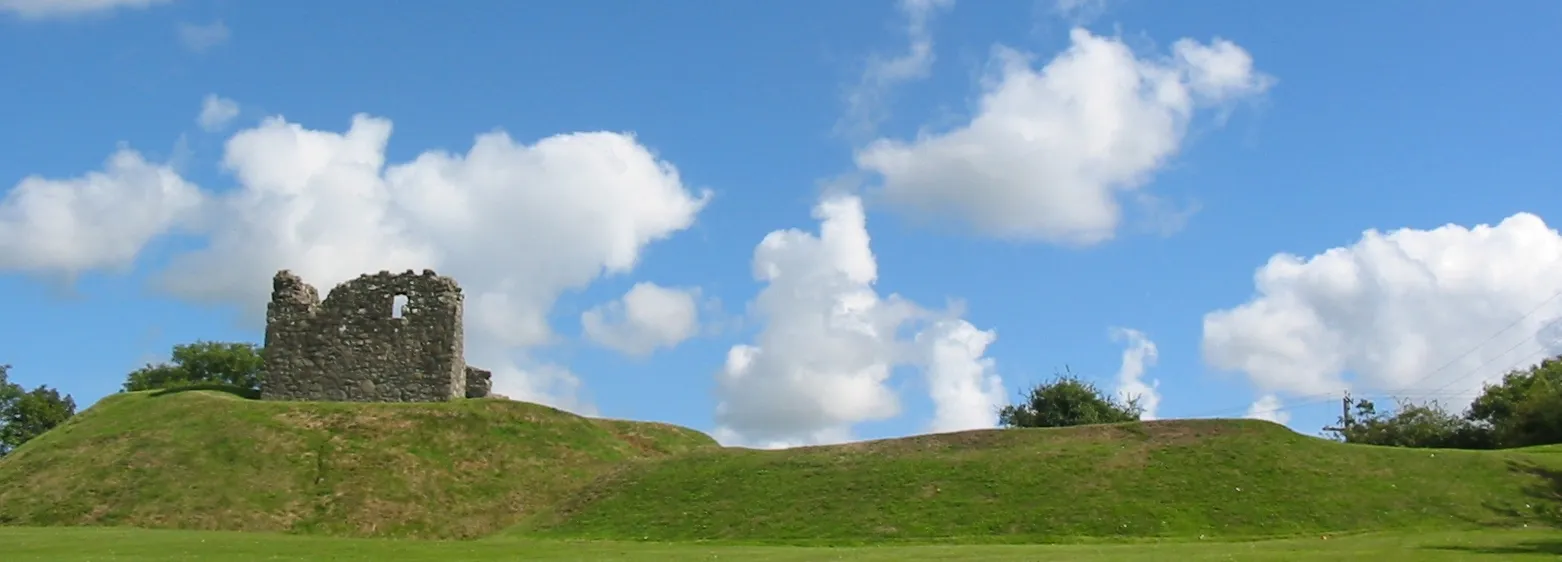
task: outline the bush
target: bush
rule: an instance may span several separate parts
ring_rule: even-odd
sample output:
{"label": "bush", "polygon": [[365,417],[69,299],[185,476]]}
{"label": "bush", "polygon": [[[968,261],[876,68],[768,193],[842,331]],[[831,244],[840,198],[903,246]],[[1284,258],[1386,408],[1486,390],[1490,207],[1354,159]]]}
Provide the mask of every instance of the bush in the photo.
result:
{"label": "bush", "polygon": [[1490,428],[1449,412],[1434,401],[1421,404],[1402,401],[1393,413],[1379,412],[1372,401],[1363,399],[1354,402],[1354,413],[1341,419],[1338,427],[1329,429],[1339,439],[1348,443],[1421,448],[1491,449],[1495,446],[1494,436]]}
{"label": "bush", "polygon": [[1508,372],[1499,383],[1485,385],[1481,393],[1461,415],[1454,415],[1433,402],[1418,404],[1401,401],[1396,411],[1391,414],[1378,412],[1370,400],[1361,400],[1354,403],[1354,412],[1340,418],[1338,427],[1329,429],[1340,440],[1352,443],[1407,447],[1484,449],[1520,447],[1562,443],[1562,358],[1551,358],[1525,369]]}
{"label": "bush", "polygon": [[1093,384],[1068,374],[1055,377],[1052,381],[1034,386],[1022,394],[1022,402],[1005,406],[1000,411],[1000,424],[1006,427],[1057,427],[1138,421],[1143,411],[1136,396],[1124,402],[1104,392]]}
{"label": "bush", "polygon": [[191,344],[174,346],[170,362],[154,365],[149,364],[129,374],[123,386],[123,391],[136,391],[166,389],[184,387],[194,384],[211,384],[224,385],[258,393],[263,369],[263,361],[259,347],[250,343],[229,343],[198,341]]}

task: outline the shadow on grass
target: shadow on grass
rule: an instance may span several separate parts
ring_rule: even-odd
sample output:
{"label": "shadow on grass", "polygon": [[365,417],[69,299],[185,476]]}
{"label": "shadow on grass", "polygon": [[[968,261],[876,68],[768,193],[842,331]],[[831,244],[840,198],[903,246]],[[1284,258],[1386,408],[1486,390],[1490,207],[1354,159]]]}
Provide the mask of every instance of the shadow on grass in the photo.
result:
{"label": "shadow on grass", "polygon": [[1562,470],[1543,466],[1533,461],[1525,461],[1509,460],[1508,465],[1510,470],[1531,476],[1533,480],[1524,490],[1525,495],[1529,500],[1529,508],[1533,510],[1533,515],[1555,528],[1562,528]]}
{"label": "shadow on grass", "polygon": [[[1512,471],[1530,476],[1533,480],[1523,489],[1527,500],[1523,510],[1510,506],[1499,506],[1488,504],[1488,508],[1506,519],[1536,521],[1554,528],[1562,528],[1562,470],[1550,468],[1531,461],[1510,460],[1507,467]],[[1509,555],[1541,554],[1562,555],[1562,538],[1526,541],[1507,545],[1447,545],[1426,547],[1430,549],[1467,552],[1476,554]]]}
{"label": "shadow on grass", "polygon": [[155,391],[151,394],[152,398],[192,391],[213,391],[227,393],[242,398],[252,400],[258,400],[260,396],[259,390],[221,383],[198,383],[167,388]]}
{"label": "shadow on grass", "polygon": [[1556,555],[1562,555],[1562,539],[1557,540],[1527,541],[1505,545],[1442,545],[1425,547],[1425,549],[1464,552],[1473,554],[1496,555],[1539,555],[1543,554]]}

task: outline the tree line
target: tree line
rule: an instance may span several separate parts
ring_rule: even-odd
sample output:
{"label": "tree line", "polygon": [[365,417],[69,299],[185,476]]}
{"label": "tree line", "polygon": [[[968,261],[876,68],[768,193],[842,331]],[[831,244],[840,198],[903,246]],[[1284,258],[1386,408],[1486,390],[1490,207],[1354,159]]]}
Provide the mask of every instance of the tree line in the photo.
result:
{"label": "tree line", "polygon": [[[1400,401],[1395,408],[1382,409],[1368,399],[1351,400],[1335,426],[1326,430],[1326,436],[1345,443],[1424,448],[1499,449],[1562,443],[1562,355],[1505,374],[1499,382],[1485,385],[1476,399],[1461,413],[1452,413],[1435,401],[1422,402]],[[1143,411],[1135,397],[1119,398],[1069,373],[1023,391],[1020,401],[999,410],[1000,424],[1006,427],[1058,427],[1139,421]]]}
{"label": "tree line", "polygon": [[1471,404],[1460,413],[1451,412],[1435,400],[1418,403],[1401,399],[1393,409],[1380,410],[1374,402],[1366,399],[1348,400],[1348,406],[1329,433],[1338,440],[1350,443],[1419,448],[1499,449],[1562,443],[1562,355],[1522,369],[1511,371],[1494,384],[1487,384]]}

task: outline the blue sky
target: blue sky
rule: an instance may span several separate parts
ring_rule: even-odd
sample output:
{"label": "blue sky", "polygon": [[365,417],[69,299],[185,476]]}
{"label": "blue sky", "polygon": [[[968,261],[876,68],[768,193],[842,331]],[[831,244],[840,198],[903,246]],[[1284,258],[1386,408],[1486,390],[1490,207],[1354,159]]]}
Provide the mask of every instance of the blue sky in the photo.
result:
{"label": "blue sky", "polygon": [[290,267],[321,288],[371,270],[432,266],[466,286],[469,360],[499,373],[498,391],[597,415],[673,422],[713,432],[729,443],[788,445],[990,426],[992,407],[1065,366],[1105,387],[1154,394],[1156,417],[1245,416],[1276,418],[1308,434],[1333,421],[1340,393],[1434,399],[1462,408],[1483,381],[1558,351],[1551,322],[1562,313],[1562,237],[1544,221],[1562,200],[1562,67],[1562,4],[1537,0],[1492,4],[1383,1],[1342,9],[1301,2],[888,2],[312,2],[0,0],[0,190],[0,293],[9,296],[0,327],[0,357],[20,383],[59,386],[84,406],[116,390],[128,371],[194,339],[261,341],[269,272]]}

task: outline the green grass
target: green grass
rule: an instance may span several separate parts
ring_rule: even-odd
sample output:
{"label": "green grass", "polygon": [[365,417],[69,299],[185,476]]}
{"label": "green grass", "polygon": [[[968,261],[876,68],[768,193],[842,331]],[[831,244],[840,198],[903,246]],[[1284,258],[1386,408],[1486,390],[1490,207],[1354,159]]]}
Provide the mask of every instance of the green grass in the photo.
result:
{"label": "green grass", "polygon": [[[985,544],[1004,552],[1002,544],[1188,539],[1222,540],[1369,532],[1434,533],[1562,522],[1562,449],[1548,447],[1502,452],[1401,449],[1346,445],[1300,435],[1275,424],[1249,420],[1182,420],[1044,430],[978,431],[779,451],[722,448],[701,433],[664,424],[588,419],[544,406],[500,400],[474,400],[435,404],[264,403],[208,390],[114,395],[0,460],[0,524],[19,526],[125,526],[168,529],[253,531],[348,537],[468,539],[482,537],[544,552],[572,539],[682,542],[719,541],[727,553],[769,545],[848,545]],[[490,548],[468,540],[469,546],[398,542],[406,549]],[[282,538],[254,538],[267,545],[292,545]],[[621,548],[597,541],[587,548]],[[221,539],[231,546],[251,539]]]}
{"label": "green grass", "polygon": [[472,400],[435,404],[367,404],[259,402],[209,390],[172,393],[132,393],[110,396],[67,423],[26,444],[0,461],[0,523],[23,525],[124,525],[159,528],[287,531],[338,535],[459,538],[483,536],[512,524],[536,510],[548,508],[601,475],[644,459],[715,446],[713,439],[694,431],[661,424],[588,419],[539,405],[501,400]]}
{"label": "green grass", "polygon": [[96,528],[0,528],[6,562],[268,561],[283,560],[444,562],[454,560],[469,562],[524,560],[533,561],[634,561],[737,560],[760,562],[810,562],[824,560],[899,561],[1043,561],[1100,562],[1221,561],[1332,562],[1350,560],[1422,562],[1482,560],[1555,560],[1562,552],[1562,533],[1544,530],[1500,530],[1322,537],[1256,542],[1172,541],[1131,544],[1019,545],[952,546],[946,545],[844,547],[731,546],[520,539],[490,539],[455,542],[325,538],[253,533],[162,531]]}
{"label": "green grass", "polygon": [[782,451],[708,450],[673,457],[604,479],[549,514],[539,515],[511,532],[536,536],[669,540],[822,541],[836,544],[950,537],[991,542],[1066,540],[1070,537],[1250,537],[1396,529],[1453,529],[1545,519],[1536,510],[1556,506],[1562,456],[1529,453],[1405,449],[1347,445],[1301,435],[1273,423],[1245,420],[1186,420],[1046,430],[977,431]]}

